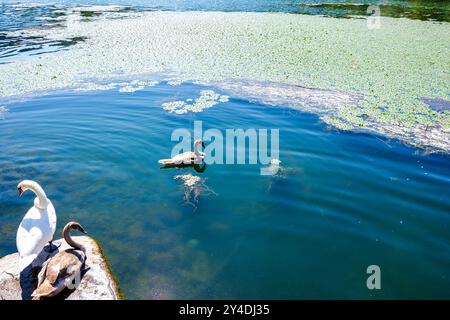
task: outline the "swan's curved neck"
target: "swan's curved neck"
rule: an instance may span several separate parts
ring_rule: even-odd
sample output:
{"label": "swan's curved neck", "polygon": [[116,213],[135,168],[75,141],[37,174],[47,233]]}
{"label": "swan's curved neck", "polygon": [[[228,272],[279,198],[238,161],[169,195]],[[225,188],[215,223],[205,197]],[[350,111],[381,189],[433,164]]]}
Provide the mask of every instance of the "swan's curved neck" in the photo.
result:
{"label": "swan's curved neck", "polygon": [[40,185],[35,182],[29,181],[31,182],[27,183],[26,188],[34,192],[38,198],[38,207],[42,209],[46,209],[48,205],[49,200],[48,200],[44,191]]}
{"label": "swan's curved neck", "polygon": [[201,157],[201,153],[198,149],[198,148],[201,143],[201,141],[196,141],[194,144],[194,154],[199,157],[200,155]]}
{"label": "swan's curved neck", "polygon": [[85,247],[74,240],[73,239],[70,234],[71,229],[70,225],[69,227],[66,226],[63,231],[63,235],[65,240],[69,245],[75,249],[78,249],[83,251],[84,252],[86,251]]}

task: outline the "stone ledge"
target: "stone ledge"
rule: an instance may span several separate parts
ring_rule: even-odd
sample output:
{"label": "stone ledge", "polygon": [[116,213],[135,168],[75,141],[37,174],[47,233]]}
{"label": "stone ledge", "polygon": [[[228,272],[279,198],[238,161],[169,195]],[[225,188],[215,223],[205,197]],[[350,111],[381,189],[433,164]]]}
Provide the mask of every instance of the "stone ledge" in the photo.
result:
{"label": "stone ledge", "polygon": [[[87,259],[80,285],[74,291],[65,290],[55,299],[77,300],[118,300],[123,298],[121,294],[119,286],[110,270],[102,251],[102,250],[95,240],[86,236],[77,236],[72,238],[86,248]],[[18,263],[18,253],[14,253],[0,258],[0,300],[16,300],[29,299],[31,293],[34,289],[36,285],[35,277],[38,270],[24,270],[21,278]],[[43,250],[36,261],[39,266],[49,258],[57,253],[70,247],[63,239],[59,239],[54,242],[61,243],[60,249],[50,254]]]}

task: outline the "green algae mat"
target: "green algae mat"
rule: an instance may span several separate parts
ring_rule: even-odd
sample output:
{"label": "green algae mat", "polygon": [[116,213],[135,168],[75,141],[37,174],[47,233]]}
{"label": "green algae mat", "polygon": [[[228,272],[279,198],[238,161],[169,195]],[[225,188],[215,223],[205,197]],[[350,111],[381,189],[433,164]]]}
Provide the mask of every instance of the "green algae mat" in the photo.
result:
{"label": "green algae mat", "polygon": [[[45,32],[48,39],[63,39],[82,37],[86,40],[76,44],[69,50],[30,58],[0,65],[0,95],[4,98],[62,88],[75,87],[88,80],[112,78],[125,75],[162,74],[180,81],[221,84],[226,81],[256,81],[264,98],[289,96],[296,87],[299,91],[312,89],[325,90],[323,98],[332,100],[333,94],[351,97],[338,103],[323,101],[324,109],[309,110],[308,103],[299,103],[294,99],[302,99],[302,95],[295,95],[287,104],[319,115],[323,121],[341,130],[365,130],[393,137],[428,150],[448,152],[450,148],[450,23],[381,17],[378,29],[369,28],[366,18],[343,19],[328,17],[278,13],[169,12],[145,12],[133,14],[124,19],[83,22],[75,18],[68,20],[64,28],[24,31],[31,35]],[[263,90],[266,82],[272,83],[272,90]],[[241,93],[244,97],[249,94],[242,85]]]}

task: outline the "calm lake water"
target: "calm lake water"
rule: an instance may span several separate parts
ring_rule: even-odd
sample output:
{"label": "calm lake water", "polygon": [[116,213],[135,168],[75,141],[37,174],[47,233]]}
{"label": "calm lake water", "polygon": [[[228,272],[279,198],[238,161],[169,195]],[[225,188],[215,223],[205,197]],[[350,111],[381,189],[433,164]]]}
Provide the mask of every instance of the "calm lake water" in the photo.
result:
{"label": "calm lake water", "polygon": [[[0,152],[0,256],[16,251],[15,242],[16,229],[34,199],[30,192],[18,199],[16,186],[22,179],[34,179],[42,185],[55,206],[58,217],[57,239],[66,221],[77,220],[100,242],[127,298],[136,299],[266,298],[373,299],[450,298],[450,156],[442,154],[428,154],[384,137],[363,133],[342,132],[327,127],[317,116],[300,112],[282,105],[270,106],[231,97],[228,101],[199,113],[171,114],[161,107],[162,103],[197,98],[203,89],[225,94],[216,88],[187,83],[175,85],[163,82],[136,92],[120,92],[116,89],[84,92],[63,91],[0,102]],[[203,129],[248,128],[279,128],[281,171],[275,176],[260,176],[261,165],[207,165],[202,173],[192,168],[161,170],[157,159],[168,157],[175,143],[169,140],[175,128],[193,129],[195,120],[203,120]],[[65,42],[53,42],[46,39],[14,37],[6,32],[33,27],[50,27],[58,22],[58,7],[46,6],[23,9],[16,15],[10,1],[0,3],[0,63],[60,50],[70,50],[70,45],[84,39],[69,39]],[[139,1],[130,10],[187,10],[276,11],[344,16],[361,12],[361,6],[344,4],[340,1],[199,1]],[[436,1],[382,1],[396,12],[389,15],[448,21],[448,4]],[[382,290],[368,290],[366,268],[374,264],[380,266],[382,275]],[[190,189],[176,175],[191,174],[202,180]],[[81,3],[130,5],[130,1],[93,1]],[[357,1],[364,5],[374,1]]]}
{"label": "calm lake water", "polygon": [[[168,101],[195,98],[204,87],[188,84],[173,86],[162,84],[133,93],[121,93],[116,90],[85,93],[58,93],[11,104],[0,125],[0,213],[0,255],[15,251],[15,229],[34,198],[30,193],[18,199],[16,185],[21,179],[32,178],[43,185],[56,208],[59,220],[59,234],[64,223],[72,219],[80,221],[100,242],[128,298],[448,298],[450,293],[450,157],[443,155],[424,155],[419,151],[379,137],[328,130],[316,117],[281,106],[272,107],[235,99],[197,114],[174,115],[162,109],[161,104]],[[280,128],[280,156],[283,170],[278,176],[261,176],[259,165],[208,165],[203,173],[188,169],[161,170],[157,160],[166,157],[175,143],[169,140],[174,127],[193,129],[194,120],[203,120],[203,128]],[[203,184],[195,207],[185,203],[185,186],[174,176],[189,173],[201,177]],[[380,265],[383,274],[382,291],[373,292],[366,289],[366,267],[372,264]]]}

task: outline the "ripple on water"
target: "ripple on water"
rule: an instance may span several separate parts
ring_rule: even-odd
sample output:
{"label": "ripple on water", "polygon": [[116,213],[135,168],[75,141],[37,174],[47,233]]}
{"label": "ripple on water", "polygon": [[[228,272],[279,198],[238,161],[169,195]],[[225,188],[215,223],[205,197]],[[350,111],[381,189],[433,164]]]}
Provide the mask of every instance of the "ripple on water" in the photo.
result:
{"label": "ripple on water", "polygon": [[8,109],[4,106],[0,106],[0,119],[4,119],[5,116],[8,111]]}

